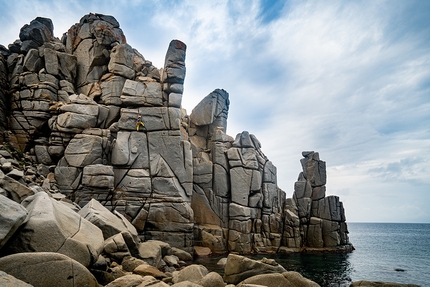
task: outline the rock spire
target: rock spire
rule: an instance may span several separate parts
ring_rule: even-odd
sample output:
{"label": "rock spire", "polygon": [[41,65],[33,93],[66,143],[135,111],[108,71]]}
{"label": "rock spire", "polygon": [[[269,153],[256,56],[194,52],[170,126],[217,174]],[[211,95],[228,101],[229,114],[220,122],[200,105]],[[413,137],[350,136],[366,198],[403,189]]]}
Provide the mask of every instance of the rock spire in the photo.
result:
{"label": "rock spire", "polygon": [[[277,186],[277,168],[263,153],[261,144],[255,136],[245,131],[233,138],[226,134],[230,95],[225,90],[216,89],[204,98],[189,115],[181,106],[184,91],[186,44],[174,39],[168,47],[163,68],[156,68],[136,50],[128,44],[119,24],[114,17],[100,14],[87,14],[64,34],[61,40],[53,37],[53,25],[50,19],[38,17],[20,30],[19,39],[7,47],[0,46],[0,143],[10,146],[37,167],[36,171],[23,168],[17,161],[12,168],[5,153],[1,154],[0,185],[6,196],[26,205],[44,199],[54,211],[60,208],[51,199],[37,195],[34,188],[28,188],[35,182],[39,184],[38,188],[55,195],[56,199],[66,200],[86,218],[92,208],[104,208],[129,224],[128,231],[119,238],[127,242],[158,240],[189,252],[196,246],[206,247],[216,254],[231,251],[240,253],[312,250],[351,251],[343,206],[336,196],[325,196],[326,171],[324,163],[316,152],[304,152],[302,162],[303,170],[294,186],[293,198],[286,198],[286,194]],[[87,265],[96,260],[97,251],[83,261]],[[7,250],[14,250],[19,247],[10,245]]]}

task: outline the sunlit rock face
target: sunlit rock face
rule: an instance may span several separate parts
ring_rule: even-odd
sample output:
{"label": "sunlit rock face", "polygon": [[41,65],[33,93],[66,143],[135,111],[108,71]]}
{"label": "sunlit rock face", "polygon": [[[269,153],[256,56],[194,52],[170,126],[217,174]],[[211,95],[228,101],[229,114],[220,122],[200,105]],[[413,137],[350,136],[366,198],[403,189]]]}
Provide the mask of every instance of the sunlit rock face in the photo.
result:
{"label": "sunlit rock face", "polygon": [[164,67],[159,69],[128,44],[119,24],[114,17],[100,14],[87,14],[64,34],[61,40],[53,36],[53,25],[50,19],[39,17],[23,27],[17,41],[0,49],[0,140],[27,154],[29,158],[43,170],[51,171],[50,181],[41,187],[46,190],[59,192],[82,207],[95,199],[109,210],[122,215],[133,225],[142,240],[160,240],[190,252],[195,245],[208,247],[215,253],[233,251],[241,253],[262,252],[278,252],[280,248],[298,251],[304,247],[340,250],[349,244],[343,206],[337,197],[325,197],[325,163],[319,160],[318,153],[304,152],[302,161],[303,171],[295,185],[293,198],[287,200],[284,192],[277,186],[277,169],[261,150],[261,144],[255,136],[245,130],[234,138],[226,134],[230,95],[222,89],[216,89],[204,98],[188,115],[181,105],[184,88],[186,44],[174,39],[167,48]]}

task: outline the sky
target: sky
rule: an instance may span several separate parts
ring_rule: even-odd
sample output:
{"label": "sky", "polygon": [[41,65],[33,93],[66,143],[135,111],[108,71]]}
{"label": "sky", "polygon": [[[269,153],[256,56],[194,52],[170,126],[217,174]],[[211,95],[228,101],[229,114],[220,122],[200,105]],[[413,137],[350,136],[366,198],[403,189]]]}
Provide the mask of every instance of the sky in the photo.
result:
{"label": "sky", "polygon": [[84,15],[91,12],[112,15],[118,20],[129,44],[159,68],[163,67],[165,54],[170,41],[177,38],[187,44],[186,66],[187,70],[182,105],[189,113],[207,95],[218,87],[226,90],[230,96],[230,105],[227,133],[234,137],[242,131],[248,131],[259,139],[262,145],[262,150],[277,168],[278,185],[290,198],[301,167],[302,151],[312,150],[318,152],[327,165],[327,195],[338,195],[345,206],[347,222],[430,222],[430,1],[412,0],[321,1],[219,0],[208,1],[108,0],[82,1],[0,0],[0,44],[6,46],[18,38],[20,28],[38,16],[50,18],[54,24],[54,35],[59,38]]}

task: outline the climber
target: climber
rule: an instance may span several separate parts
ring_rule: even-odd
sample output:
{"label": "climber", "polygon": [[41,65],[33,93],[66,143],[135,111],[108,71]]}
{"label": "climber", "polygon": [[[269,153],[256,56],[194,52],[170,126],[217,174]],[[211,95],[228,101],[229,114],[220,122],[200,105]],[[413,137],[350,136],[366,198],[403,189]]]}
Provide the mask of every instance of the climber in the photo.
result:
{"label": "climber", "polygon": [[143,128],[145,127],[143,122],[142,122],[140,114],[139,113],[137,118],[136,125],[136,129],[138,132],[141,125]]}

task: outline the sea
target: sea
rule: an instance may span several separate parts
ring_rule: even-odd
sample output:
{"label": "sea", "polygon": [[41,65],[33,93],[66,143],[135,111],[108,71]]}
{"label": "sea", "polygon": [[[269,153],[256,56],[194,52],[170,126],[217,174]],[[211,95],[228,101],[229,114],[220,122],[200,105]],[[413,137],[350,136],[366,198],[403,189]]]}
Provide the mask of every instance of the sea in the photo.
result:
{"label": "sea", "polygon": [[[324,287],[347,287],[352,282],[360,280],[392,282],[407,284],[415,284],[424,287],[430,286],[430,224],[404,223],[348,223],[350,241],[356,249],[350,254],[319,254],[253,255],[248,257],[258,259],[265,257],[274,259],[289,271],[297,271],[305,277],[314,281]],[[223,269],[216,264],[221,257],[197,258],[196,263],[204,265],[210,270],[223,274]]]}

